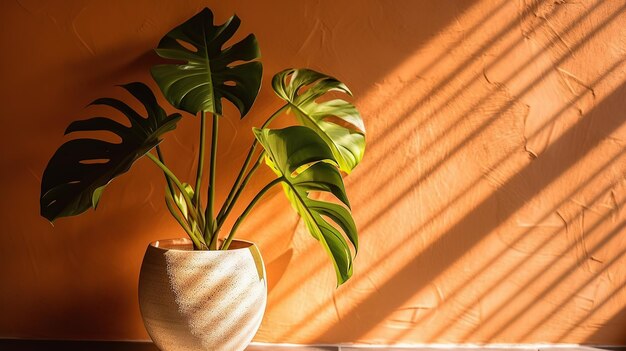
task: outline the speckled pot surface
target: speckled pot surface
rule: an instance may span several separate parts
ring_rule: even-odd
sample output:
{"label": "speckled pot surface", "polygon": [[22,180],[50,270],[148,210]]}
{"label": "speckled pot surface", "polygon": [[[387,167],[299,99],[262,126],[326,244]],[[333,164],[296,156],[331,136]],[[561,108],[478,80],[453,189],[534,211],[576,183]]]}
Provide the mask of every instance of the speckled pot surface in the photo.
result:
{"label": "speckled pot surface", "polygon": [[188,239],[170,239],[153,242],[149,245],[144,257],[139,278],[139,300],[141,312],[146,330],[158,348],[163,351],[188,350],[226,350],[230,351],[243,350],[248,345],[259,328],[265,309],[267,298],[267,287],[263,262],[258,248],[250,242],[234,240],[228,251],[192,251],[192,242]]}

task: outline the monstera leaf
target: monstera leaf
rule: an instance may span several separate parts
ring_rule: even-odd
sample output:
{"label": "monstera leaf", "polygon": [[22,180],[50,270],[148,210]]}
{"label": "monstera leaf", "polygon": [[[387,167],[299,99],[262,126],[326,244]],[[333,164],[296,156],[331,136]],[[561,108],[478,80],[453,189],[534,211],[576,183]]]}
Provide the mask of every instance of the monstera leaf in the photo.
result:
{"label": "monstera leaf", "polygon": [[332,77],[307,69],[287,69],[273,76],[272,85],[274,90],[278,96],[289,103],[300,123],[312,129],[319,134],[328,145],[339,164],[340,169],[349,174],[362,159],[365,147],[364,127],[362,119],[355,106],[341,99],[319,102],[315,101],[330,91],[337,91],[351,95],[350,91],[343,83]]}
{"label": "monstera leaf", "polygon": [[345,205],[350,207],[345,191],[341,175],[334,160],[332,152],[323,140],[312,130],[307,127],[299,126],[293,126],[281,130],[255,129],[253,133],[266,150],[266,161],[278,176],[282,177],[283,188],[289,201],[305,223],[311,235],[321,243],[333,261],[337,276],[338,285],[349,279],[352,274],[352,257],[348,244],[338,229],[333,226],[328,220],[332,220],[344,232],[355,248],[355,253],[358,248],[357,230],[349,210],[338,204],[313,199],[308,196],[310,192],[327,192],[332,194]]}
{"label": "monstera leaf", "polygon": [[147,86],[141,83],[132,83],[121,86],[142,103],[147,113],[146,119],[123,102],[117,99],[103,98],[95,100],[91,105],[105,105],[115,108],[124,114],[130,122],[130,128],[106,117],[96,117],[71,123],[65,133],[96,131],[113,133],[121,138],[121,143],[113,143],[97,139],[83,138],[71,140],[63,144],[53,155],[44,172],[42,181],[40,203],[41,215],[51,221],[59,217],[77,215],[91,207],[95,208],[105,187],[111,180],[127,171],[136,160],[144,155],[159,143],[161,135],[174,129],[181,115],[177,114],[168,115],[157,103],[155,96]]}
{"label": "monstera leaf", "polygon": [[262,73],[262,65],[259,61],[248,62],[261,57],[255,36],[251,34],[241,41],[223,50],[224,44],[233,36],[240,24],[240,20],[236,15],[221,25],[213,26],[213,12],[206,8],[193,17],[169,32],[161,40],[156,51],[159,56],[178,61],[174,63],[154,66],[151,71],[153,77],[170,103],[177,108],[194,114],[201,111],[222,115],[221,97],[230,100],[239,110],[243,118],[251,107],[260,89]]}

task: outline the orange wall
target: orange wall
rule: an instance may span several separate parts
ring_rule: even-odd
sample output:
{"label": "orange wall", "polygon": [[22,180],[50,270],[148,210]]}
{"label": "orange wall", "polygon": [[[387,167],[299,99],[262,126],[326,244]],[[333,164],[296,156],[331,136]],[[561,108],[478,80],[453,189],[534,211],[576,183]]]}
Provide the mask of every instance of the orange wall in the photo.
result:
{"label": "orange wall", "polygon": [[[279,192],[274,191],[241,228],[242,237],[258,241],[267,264],[270,288],[268,309],[256,341],[305,343],[544,342],[626,344],[626,212],[626,28],[625,1],[531,1],[527,0],[435,1],[281,1],[213,1],[208,4],[221,22],[235,12],[243,19],[240,34],[257,33],[266,71],[262,93],[250,116],[241,122],[235,113],[221,122],[219,200],[223,200],[252,138],[250,127],[259,125],[279,104],[268,85],[272,74],[285,67],[309,67],[335,75],[352,87],[356,103],[365,119],[369,144],[363,164],[346,180],[362,242],[353,279],[334,291],[334,273],[323,251],[307,234]],[[147,70],[156,60],[151,51],[163,34],[204,7],[200,1],[61,1],[19,0],[0,3],[2,127],[0,154],[0,337],[146,339],[137,304],[137,277],[145,247],[153,239],[183,236],[164,208],[162,174],[145,159],[108,187],[97,211],[58,221],[53,229],[37,212],[41,174],[51,154],[65,140],[62,133],[69,122],[101,111],[83,106],[99,96],[125,96],[113,85],[136,80],[151,82]],[[196,147],[197,119],[186,118],[164,144],[164,151],[182,178],[192,179]],[[271,175],[264,170],[244,196],[248,201]]]}

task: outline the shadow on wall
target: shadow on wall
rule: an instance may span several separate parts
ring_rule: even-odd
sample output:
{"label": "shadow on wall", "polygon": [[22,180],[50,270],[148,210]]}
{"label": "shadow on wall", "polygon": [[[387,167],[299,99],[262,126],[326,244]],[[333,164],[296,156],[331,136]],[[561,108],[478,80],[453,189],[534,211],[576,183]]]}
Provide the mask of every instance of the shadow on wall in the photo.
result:
{"label": "shadow on wall", "polygon": [[[588,344],[602,344],[605,340],[614,338],[613,337],[614,330],[626,330],[624,321],[626,320],[626,308],[625,308],[608,320],[604,320],[601,327],[584,342]],[[589,313],[590,317],[597,313],[605,304],[609,303],[610,299],[603,301]],[[616,345],[626,345],[626,332],[623,332],[621,336],[615,342]],[[619,290],[616,290],[609,298],[613,298],[624,290],[626,284],[622,284]]]}

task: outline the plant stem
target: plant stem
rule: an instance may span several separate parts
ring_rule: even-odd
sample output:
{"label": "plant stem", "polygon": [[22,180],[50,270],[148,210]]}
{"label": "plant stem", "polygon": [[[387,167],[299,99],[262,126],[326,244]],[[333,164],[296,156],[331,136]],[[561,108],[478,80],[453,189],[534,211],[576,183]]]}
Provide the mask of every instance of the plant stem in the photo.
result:
{"label": "plant stem", "polygon": [[[239,190],[242,185],[243,179],[251,160],[257,145],[258,145],[258,140],[255,138],[251,147],[250,148],[243,165],[237,177],[235,182],[228,195],[226,200],[223,205],[217,217],[219,219],[223,222],[227,214],[228,209],[232,207],[236,193],[240,192]],[[261,128],[265,128],[281,113],[289,107],[289,104],[286,104],[273,113],[264,123]]]}
{"label": "plant stem", "polygon": [[261,127],[261,129],[265,128],[281,113],[290,107],[290,105],[291,104],[287,103],[284,105],[272,114],[264,123]]}
{"label": "plant stem", "polygon": [[230,208],[233,201],[235,195],[238,191],[244,178],[245,173],[248,167],[253,155],[256,148],[258,142],[255,138],[251,147],[250,148],[243,165],[239,173],[233,186],[230,191],[217,216],[219,222],[221,219],[223,222],[223,217],[228,215],[226,213],[229,207]]}
{"label": "plant stem", "polygon": [[185,231],[193,242],[195,248],[202,250],[202,249],[206,249],[206,244],[200,238],[196,237],[192,229],[189,228],[187,224],[180,216],[167,197],[166,198],[166,205],[171,214]]}
{"label": "plant stem", "polygon": [[196,185],[194,189],[194,197],[193,199],[195,204],[198,208],[202,207],[200,205],[201,183],[204,164],[205,140],[205,111],[201,111],[200,124],[200,132],[199,155],[196,179]]}
{"label": "plant stem", "polygon": [[[164,177],[165,177],[169,192],[170,193],[173,198],[175,194],[173,187],[172,182],[167,175],[168,174],[164,172]],[[158,158],[161,162],[161,163],[165,165],[165,161],[161,150],[160,145],[157,145],[156,148]]]}
{"label": "plant stem", "polygon": [[263,156],[264,150],[260,155],[258,160],[248,173],[247,175],[241,183],[241,184],[234,196],[231,203],[231,206],[228,207],[222,215],[222,217],[218,216],[217,220],[217,224],[216,233],[218,233],[226,219],[234,207],[234,205],[238,199],[245,188],[250,179],[256,170],[261,164],[261,160]]}
{"label": "plant stem", "polygon": [[183,197],[187,205],[189,213],[195,213],[195,208],[192,203],[192,202],[184,188],[182,184],[169,168],[168,168],[156,157],[151,153],[147,153],[146,156],[150,159],[160,168],[161,168],[168,178],[169,179],[174,182],[174,183],[179,190]]}
{"label": "plant stem", "polygon": [[249,213],[256,204],[268,190],[285,179],[281,177],[272,181],[259,191],[259,192],[253,199],[243,212],[237,219],[232,228],[227,238],[221,248],[221,250],[227,250],[234,237],[234,235],[239,226]]}
{"label": "plant stem", "polygon": [[[175,192],[172,184],[172,180],[168,177],[167,173],[164,172],[164,176],[166,180],[168,188],[167,188],[169,193],[172,198],[174,198],[175,194]],[[156,148],[157,152],[157,155],[160,161],[166,166],[163,155],[159,146],[158,144]],[[204,217],[200,216],[202,227],[204,224]],[[182,213],[182,209],[178,203],[176,203],[176,205]],[[202,212],[198,214],[202,215]]]}
{"label": "plant stem", "polygon": [[217,250],[217,246],[218,236],[219,236],[217,231],[214,231],[211,237],[211,239],[209,243],[209,249],[212,250]]}
{"label": "plant stem", "polygon": [[[193,228],[189,228],[187,224],[178,214],[168,199],[173,199],[175,195],[173,187],[171,183],[173,182],[179,190],[184,199],[187,206],[187,210],[192,216],[197,224],[198,220],[198,215],[195,210],[189,197],[182,184],[169,168],[162,162],[163,156],[159,149],[157,149],[158,158],[151,153],[147,153],[146,156],[154,162],[164,173],[168,186],[168,193],[166,196],[166,204],[168,209],[172,215],[186,232],[193,242],[195,247],[199,249],[203,249],[207,247],[202,239],[202,235],[200,238],[196,237]],[[176,204],[178,208],[182,214],[182,209],[180,205]]]}
{"label": "plant stem", "polygon": [[[167,190],[171,198],[174,198],[175,194],[174,187],[173,188],[172,180],[168,177],[167,173],[164,172],[164,176],[167,184]],[[159,161],[165,165],[165,161],[161,149],[159,145],[157,145],[156,148],[157,154]],[[183,212],[183,208],[176,202],[176,206],[181,212],[182,213]],[[201,222],[200,224],[202,228],[203,225],[204,227],[204,217],[200,216]],[[202,213],[199,213],[199,215],[202,215]]]}
{"label": "plant stem", "polygon": [[[212,129],[211,148],[210,167],[207,205],[205,214],[206,222],[204,233],[205,242],[209,242],[212,243],[217,241],[212,239],[215,233],[214,207],[216,164],[218,131],[218,124],[219,118],[216,114],[212,114]],[[209,249],[216,249],[215,248],[210,245]]]}

